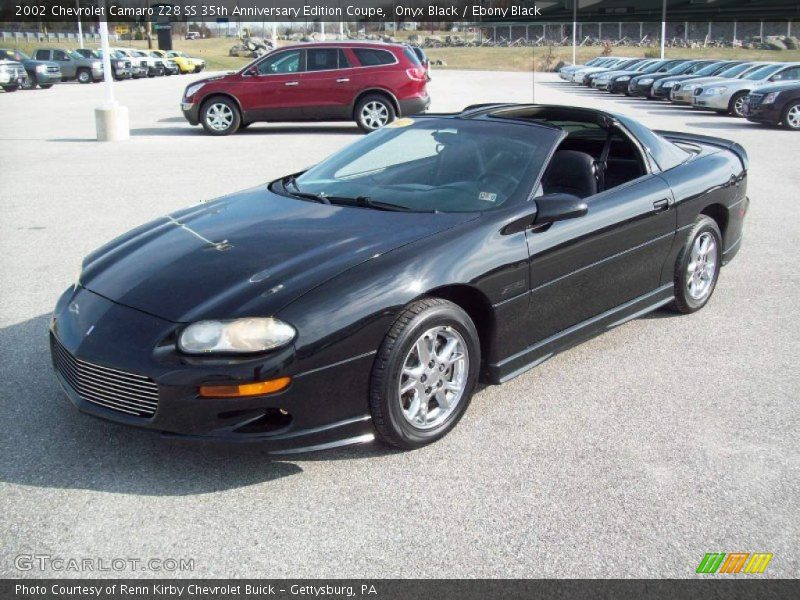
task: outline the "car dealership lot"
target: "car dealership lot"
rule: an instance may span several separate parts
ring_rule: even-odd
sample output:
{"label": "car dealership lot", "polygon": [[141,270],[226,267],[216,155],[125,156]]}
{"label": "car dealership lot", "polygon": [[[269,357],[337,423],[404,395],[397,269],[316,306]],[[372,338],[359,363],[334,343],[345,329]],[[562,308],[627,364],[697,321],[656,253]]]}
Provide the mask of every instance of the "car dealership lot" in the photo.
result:
{"label": "car dealership lot", "polygon": [[445,577],[690,577],[706,552],[771,552],[775,555],[764,576],[796,576],[800,572],[798,402],[800,396],[797,251],[800,235],[797,214],[799,136],[790,132],[640,99],[619,98],[573,87],[546,74],[498,73],[439,71],[430,86],[434,112],[495,100],[578,104],[625,112],[652,127],[727,137],[742,143],[751,155],[750,206],[742,252],[722,273],[716,293],[705,310],[689,317],[660,313],[631,322],[554,358],[511,382],[478,392],[461,424],[443,441],[418,451],[403,454],[373,445],[293,458],[272,459],[257,446],[178,442],[80,415],[63,397],[49,368],[46,325],[57,296],[72,282],[83,255],[121,232],[164,213],[302,169],[360,136],[355,125],[257,125],[227,138],[211,138],[179,116],[180,91],[196,75],[124,83],[114,86],[131,115],[131,141],[114,144],[94,143],[93,109],[102,99],[101,85],[64,84],[47,91],[0,94],[0,167],[4,176],[0,192],[0,351],[2,355],[2,500],[0,572],[6,576],[41,576],[41,572],[15,570],[14,556],[33,553],[64,557],[194,558],[194,576]]}

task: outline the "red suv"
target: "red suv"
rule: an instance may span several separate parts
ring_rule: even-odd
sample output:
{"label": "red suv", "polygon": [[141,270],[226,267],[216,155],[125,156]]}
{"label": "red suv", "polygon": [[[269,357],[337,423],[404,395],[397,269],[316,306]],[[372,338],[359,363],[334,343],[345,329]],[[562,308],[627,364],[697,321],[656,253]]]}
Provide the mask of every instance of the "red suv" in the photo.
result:
{"label": "red suv", "polygon": [[337,43],[323,43],[319,42],[282,47],[254,61],[238,72],[193,83],[186,88],[181,106],[185,117],[193,125],[201,124],[211,135],[227,135],[258,121],[354,120],[363,131],[373,131],[400,116],[412,115],[426,110],[431,102],[426,89],[427,79],[425,69],[411,48],[397,44],[347,42]]}

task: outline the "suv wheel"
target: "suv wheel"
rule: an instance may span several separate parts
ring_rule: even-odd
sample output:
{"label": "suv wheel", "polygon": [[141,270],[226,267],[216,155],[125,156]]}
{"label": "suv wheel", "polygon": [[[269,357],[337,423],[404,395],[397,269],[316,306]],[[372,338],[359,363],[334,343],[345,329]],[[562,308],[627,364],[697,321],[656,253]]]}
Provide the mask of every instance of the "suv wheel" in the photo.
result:
{"label": "suv wheel", "polygon": [[32,90],[36,88],[38,83],[35,77],[28,76],[28,77],[25,82],[22,86],[22,89],[28,90]]}
{"label": "suv wheel", "polygon": [[791,130],[800,131],[800,101],[796,101],[793,103],[789,104],[785,110],[783,117],[783,123],[786,128]]}
{"label": "suv wheel", "polygon": [[92,79],[91,72],[87,69],[80,69],[77,74],[77,79],[80,83],[85,84],[91,83]]}
{"label": "suv wheel", "polygon": [[207,133],[218,136],[234,134],[239,128],[241,123],[241,117],[239,113],[238,108],[232,100],[228,98],[218,96],[212,98],[205,102],[201,111],[201,122],[203,127]]}
{"label": "suv wheel", "polygon": [[365,132],[371,132],[395,120],[396,116],[392,103],[383,95],[374,94],[366,96],[357,103],[355,110],[355,119],[358,126]]}

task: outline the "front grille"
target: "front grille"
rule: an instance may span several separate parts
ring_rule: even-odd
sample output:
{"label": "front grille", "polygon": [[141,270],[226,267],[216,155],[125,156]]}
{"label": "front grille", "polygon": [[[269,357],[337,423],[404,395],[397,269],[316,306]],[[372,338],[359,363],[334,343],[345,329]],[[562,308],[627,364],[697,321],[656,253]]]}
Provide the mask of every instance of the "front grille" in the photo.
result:
{"label": "front grille", "polygon": [[162,67],[164,66],[162,61],[155,61],[155,65],[158,67]]}
{"label": "front grille", "polygon": [[677,91],[681,89],[681,84],[677,83],[672,87],[673,91]]}
{"label": "front grille", "polygon": [[146,68],[148,65],[147,61],[143,61],[145,60],[141,61],[140,62],[140,66]]}
{"label": "front grille", "polygon": [[126,61],[125,60],[124,65],[126,68],[130,68],[131,67],[131,63],[130,61]]}
{"label": "front grille", "polygon": [[699,87],[694,90],[694,95],[697,96],[701,95],[703,91],[703,88]]}
{"label": "front grille", "polygon": [[748,98],[749,106],[752,109],[758,108],[763,100],[764,95],[759,93],[751,93]]}
{"label": "front grille", "polygon": [[60,73],[60,67],[56,66],[48,66],[47,69],[48,73],[52,73],[57,74],[55,73]]}
{"label": "front grille", "polygon": [[120,412],[140,417],[149,418],[155,414],[158,406],[158,388],[154,381],[148,377],[106,367],[80,360],[70,354],[55,337],[51,335],[51,348],[56,368],[70,386],[83,400]]}
{"label": "front grille", "polygon": [[25,76],[25,71],[24,67],[20,65],[13,64],[8,66],[8,71],[10,76],[15,79],[21,77]]}

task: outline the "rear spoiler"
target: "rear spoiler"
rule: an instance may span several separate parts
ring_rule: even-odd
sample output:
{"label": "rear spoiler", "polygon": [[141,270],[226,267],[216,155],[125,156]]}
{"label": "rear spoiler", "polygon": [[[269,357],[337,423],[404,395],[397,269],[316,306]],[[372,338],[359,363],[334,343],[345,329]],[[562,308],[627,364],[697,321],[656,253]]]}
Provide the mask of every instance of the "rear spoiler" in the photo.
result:
{"label": "rear spoiler", "polygon": [[749,169],[749,159],[746,150],[739,144],[727,139],[703,135],[680,132],[660,130],[654,130],[655,133],[673,142],[681,142],[710,145],[733,152],[740,160],[745,170]]}

